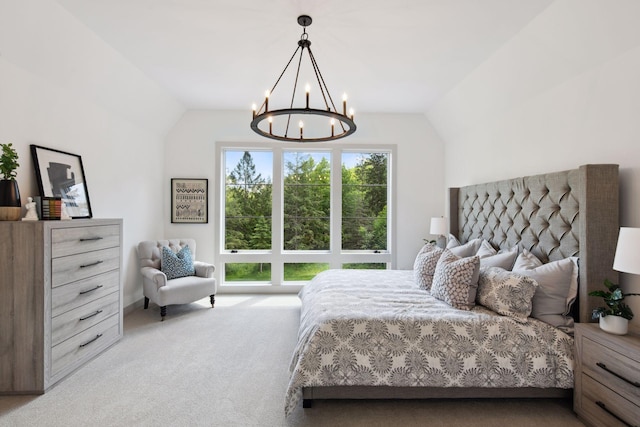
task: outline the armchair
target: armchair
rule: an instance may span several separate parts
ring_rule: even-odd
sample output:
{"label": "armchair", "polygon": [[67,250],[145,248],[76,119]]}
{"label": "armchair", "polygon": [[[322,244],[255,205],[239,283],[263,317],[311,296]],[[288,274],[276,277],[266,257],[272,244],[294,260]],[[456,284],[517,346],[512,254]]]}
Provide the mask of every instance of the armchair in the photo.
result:
{"label": "armchair", "polygon": [[148,309],[149,299],[161,307],[161,321],[166,315],[167,305],[176,304],[186,304],[209,296],[212,308],[214,307],[216,289],[217,291],[216,281],[213,275],[215,267],[211,264],[193,260],[195,275],[168,279],[166,274],[161,270],[162,248],[166,246],[175,254],[188,245],[194,260],[196,259],[196,243],[194,239],[171,239],[169,240],[145,241],[138,243],[138,253],[143,281],[144,308]]}

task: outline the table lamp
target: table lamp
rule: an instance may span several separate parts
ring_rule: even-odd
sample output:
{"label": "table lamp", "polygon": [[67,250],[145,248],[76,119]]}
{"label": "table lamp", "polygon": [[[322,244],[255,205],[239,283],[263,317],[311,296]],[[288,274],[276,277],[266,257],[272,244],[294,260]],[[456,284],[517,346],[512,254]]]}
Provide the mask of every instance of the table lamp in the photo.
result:
{"label": "table lamp", "polygon": [[446,246],[446,237],[448,230],[447,219],[443,217],[432,217],[430,224],[430,235],[437,235],[436,242],[436,246],[443,248]]}
{"label": "table lamp", "polygon": [[620,230],[614,259],[613,268],[614,270],[625,273],[640,274],[640,228],[621,227]]}

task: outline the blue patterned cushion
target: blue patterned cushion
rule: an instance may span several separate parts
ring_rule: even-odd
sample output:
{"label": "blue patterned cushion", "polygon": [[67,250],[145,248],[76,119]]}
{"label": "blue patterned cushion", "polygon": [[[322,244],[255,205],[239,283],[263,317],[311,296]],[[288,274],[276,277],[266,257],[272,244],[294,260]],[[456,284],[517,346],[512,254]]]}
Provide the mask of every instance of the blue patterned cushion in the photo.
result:
{"label": "blue patterned cushion", "polygon": [[167,279],[172,279],[182,277],[195,275],[195,270],[192,255],[189,246],[185,246],[175,254],[172,250],[165,246],[162,247],[161,271],[166,274]]}

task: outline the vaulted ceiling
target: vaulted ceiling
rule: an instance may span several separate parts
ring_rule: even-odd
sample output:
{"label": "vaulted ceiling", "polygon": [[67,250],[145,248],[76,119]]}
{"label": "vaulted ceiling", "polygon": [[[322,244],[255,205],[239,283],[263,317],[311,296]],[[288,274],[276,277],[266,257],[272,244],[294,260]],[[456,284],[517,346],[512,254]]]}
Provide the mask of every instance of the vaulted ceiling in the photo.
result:
{"label": "vaulted ceiling", "polygon": [[[350,105],[360,112],[423,113],[501,47],[554,1],[547,0],[268,0],[56,0],[72,15],[189,109],[250,109],[252,103],[261,101],[265,90],[272,86],[296,48],[303,29],[296,21],[300,14],[310,15],[314,20],[307,30],[317,62],[334,99],[338,102],[344,92],[349,93]],[[280,90],[291,94],[291,87],[282,86]]]}

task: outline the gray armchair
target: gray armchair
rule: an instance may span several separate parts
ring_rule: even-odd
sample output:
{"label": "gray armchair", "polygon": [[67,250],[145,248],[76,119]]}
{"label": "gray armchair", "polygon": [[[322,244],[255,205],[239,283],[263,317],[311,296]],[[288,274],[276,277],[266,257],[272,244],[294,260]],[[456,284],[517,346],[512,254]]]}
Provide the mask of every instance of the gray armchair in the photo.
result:
{"label": "gray armchair", "polygon": [[[143,280],[144,309],[148,309],[149,299],[161,307],[161,321],[166,315],[167,305],[176,304],[186,304],[209,296],[212,308],[214,306],[217,287],[213,274],[215,268],[212,264],[196,261],[196,243],[194,239],[172,239],[168,240],[148,241],[139,242],[138,252]],[[187,244],[194,260],[195,275],[170,279],[161,270],[162,247],[166,246],[175,253],[181,250]]]}

